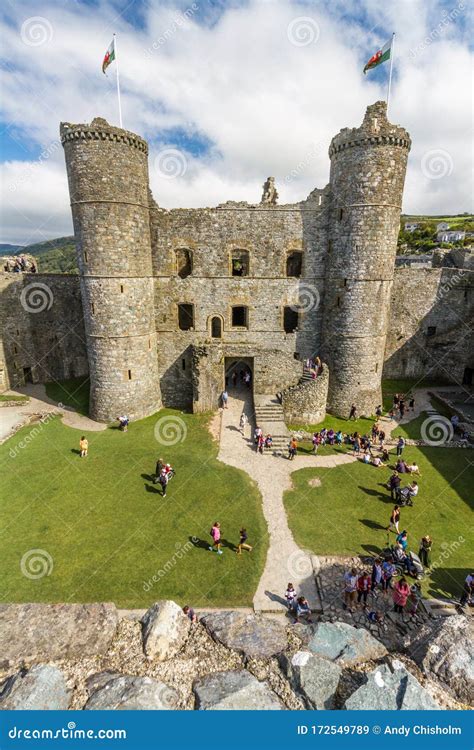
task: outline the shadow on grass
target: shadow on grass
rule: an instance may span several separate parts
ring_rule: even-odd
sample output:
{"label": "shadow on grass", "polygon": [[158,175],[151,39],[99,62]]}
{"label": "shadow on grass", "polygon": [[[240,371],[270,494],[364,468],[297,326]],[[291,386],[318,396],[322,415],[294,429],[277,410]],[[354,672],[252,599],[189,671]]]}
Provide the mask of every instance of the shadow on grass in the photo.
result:
{"label": "shadow on grass", "polygon": [[146,492],[148,492],[149,493],[161,495],[162,494],[161,487],[160,490],[159,488],[152,485],[146,484],[144,485]]}
{"label": "shadow on grass", "polygon": [[385,527],[379,523],[374,521],[370,519],[359,519],[359,522],[368,527],[369,528],[376,530],[386,530],[386,527]]}
{"label": "shadow on grass", "polygon": [[209,551],[209,547],[213,546],[212,545],[212,540],[208,541],[199,538],[194,536],[189,536],[188,538],[189,540],[195,547]]}
{"label": "shadow on grass", "polygon": [[359,485],[358,488],[367,495],[378,498],[380,500],[387,503],[392,503],[390,496],[377,490],[369,488]]}
{"label": "shadow on grass", "polygon": [[154,476],[155,475],[142,473],[140,476],[147,481],[153,482],[154,478]]}
{"label": "shadow on grass", "polygon": [[369,554],[373,556],[374,555],[378,557],[383,557],[383,553],[386,548],[385,545],[381,546],[382,547],[370,544],[363,544],[365,545],[361,545],[362,549],[369,553]]}
{"label": "shadow on grass", "polygon": [[81,452],[80,449],[72,448],[71,451],[71,453],[73,453],[77,455],[80,455]]}
{"label": "shadow on grass", "polygon": [[427,591],[428,595],[437,598],[443,598],[459,600],[463,591],[464,582],[467,575],[473,572],[473,568],[446,568],[438,567],[428,573],[430,581]]}

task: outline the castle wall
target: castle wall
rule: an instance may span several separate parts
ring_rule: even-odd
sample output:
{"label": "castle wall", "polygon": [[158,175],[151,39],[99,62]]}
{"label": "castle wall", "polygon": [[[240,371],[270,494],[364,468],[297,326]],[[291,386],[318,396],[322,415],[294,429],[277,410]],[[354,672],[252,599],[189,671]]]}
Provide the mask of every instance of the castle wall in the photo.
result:
{"label": "castle wall", "polygon": [[446,268],[422,269],[402,268],[395,271],[390,304],[390,317],[385,351],[384,378],[419,378],[426,376],[462,383],[465,368],[474,369],[474,272],[463,269]]}
{"label": "castle wall", "polygon": [[1,273],[0,278],[0,310],[3,345],[3,359],[0,363],[0,371],[3,370],[3,378],[0,377],[0,388],[12,388],[25,383],[25,370],[31,369],[31,382],[43,382],[58,381],[88,375],[88,364],[79,280],[79,276],[46,274],[23,274]]}

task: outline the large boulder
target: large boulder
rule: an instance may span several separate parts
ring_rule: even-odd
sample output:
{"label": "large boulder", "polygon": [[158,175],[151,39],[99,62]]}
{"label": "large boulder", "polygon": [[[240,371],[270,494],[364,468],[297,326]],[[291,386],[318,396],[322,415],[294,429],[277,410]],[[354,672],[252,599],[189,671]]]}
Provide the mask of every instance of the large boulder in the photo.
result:
{"label": "large boulder", "polygon": [[265,682],[260,682],[246,670],[231,670],[206,676],[194,682],[193,689],[196,699],[196,708],[200,710],[281,710],[285,708]]}
{"label": "large boulder", "polygon": [[123,675],[110,680],[92,694],[85,706],[85,710],[175,710],[179,698],[176,691],[161,682],[148,677],[144,677],[128,675]]}
{"label": "large boulder", "polygon": [[367,682],[354,692],[345,702],[345,708],[349,710],[440,710],[441,708],[421,685],[415,677],[409,673],[400,661],[394,660],[392,664],[393,672],[388,665],[384,664],[378,667],[368,675]]}
{"label": "large boulder", "polygon": [[287,637],[285,625],[274,620],[264,618],[258,615],[241,613],[236,611],[226,611],[208,614],[200,620],[213,638],[227,647],[235,650],[250,658],[268,658],[285,650],[287,646]]}
{"label": "large boulder", "polygon": [[377,640],[364,628],[356,628],[343,622],[323,622],[318,624],[316,631],[308,644],[308,650],[324,658],[335,662],[344,667],[355,665],[365,661],[379,659],[387,654],[385,646]]}
{"label": "large boulder", "polygon": [[427,674],[432,673],[445,683],[457,697],[465,703],[472,705],[474,692],[474,651],[473,647],[474,635],[474,626],[471,618],[461,615],[442,618],[434,623],[429,623],[422,627],[414,637],[405,644],[409,655]]}
{"label": "large boulder", "polygon": [[0,710],[67,710],[70,702],[70,692],[67,687],[65,678],[61,670],[54,665],[34,665],[29,671],[22,670],[5,681],[0,692]]}
{"label": "large boulder", "polygon": [[0,606],[0,667],[5,669],[12,665],[22,662],[41,662],[81,658],[103,654],[108,650],[118,624],[118,613],[114,604],[12,604]]}
{"label": "large boulder", "polygon": [[343,670],[336,664],[308,651],[299,651],[291,656],[286,654],[282,655],[280,662],[293,688],[303,699],[308,709],[325,710],[330,710],[334,708],[334,701],[340,678]]}
{"label": "large boulder", "polygon": [[175,656],[184,644],[188,636],[190,625],[190,620],[175,602],[168,600],[163,600],[155,603],[145,614],[142,619],[142,638],[145,655],[150,659],[161,661]]}

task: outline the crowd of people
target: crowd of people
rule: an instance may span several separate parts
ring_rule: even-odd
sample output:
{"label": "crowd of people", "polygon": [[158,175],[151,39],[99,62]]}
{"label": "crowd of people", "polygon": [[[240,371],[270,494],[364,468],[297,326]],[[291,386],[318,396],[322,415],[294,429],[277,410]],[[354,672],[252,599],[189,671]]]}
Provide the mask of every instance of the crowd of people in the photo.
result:
{"label": "crowd of people", "polygon": [[4,260],[4,272],[23,273],[37,273],[37,267],[34,261],[30,260],[24,255],[19,255],[12,258],[8,258]]}

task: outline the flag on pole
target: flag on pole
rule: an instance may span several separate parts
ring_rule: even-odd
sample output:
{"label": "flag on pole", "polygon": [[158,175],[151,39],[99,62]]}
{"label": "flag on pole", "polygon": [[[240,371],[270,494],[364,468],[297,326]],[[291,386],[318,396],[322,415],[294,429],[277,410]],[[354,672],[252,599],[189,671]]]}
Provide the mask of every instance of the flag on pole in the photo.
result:
{"label": "flag on pole", "polygon": [[391,55],[393,37],[384,44],[382,48],[377,51],[369,60],[366,64],[363,71],[365,75],[367,71],[376,67],[380,64],[390,59]]}
{"label": "flag on pole", "polygon": [[105,74],[107,68],[115,59],[115,37],[114,37],[105,54],[102,65],[102,72]]}

